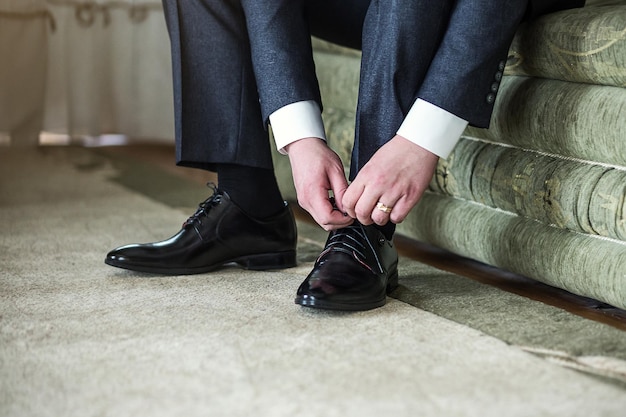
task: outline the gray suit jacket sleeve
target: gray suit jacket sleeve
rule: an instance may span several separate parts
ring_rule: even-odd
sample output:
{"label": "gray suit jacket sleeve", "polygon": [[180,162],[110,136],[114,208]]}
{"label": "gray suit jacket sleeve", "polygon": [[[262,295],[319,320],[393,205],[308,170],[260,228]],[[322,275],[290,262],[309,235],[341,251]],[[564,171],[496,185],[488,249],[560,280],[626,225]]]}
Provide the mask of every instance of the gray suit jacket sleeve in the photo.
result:
{"label": "gray suit jacket sleeve", "polygon": [[278,109],[293,102],[305,100],[314,100],[322,107],[318,83],[316,76],[311,47],[311,36],[302,6],[302,0],[242,0],[251,48],[253,67],[256,78],[263,118],[267,122],[269,115]]}
{"label": "gray suit jacket sleeve", "polygon": [[468,121],[473,125],[481,127],[488,126],[496,95],[503,72],[508,49],[518,25],[526,10],[526,2],[517,0],[493,0],[489,6],[477,7],[474,0],[462,0],[458,2],[450,21],[448,29],[432,62],[425,79],[418,93],[418,97],[438,106]]}
{"label": "gray suit jacket sleeve", "polygon": [[520,22],[524,19],[536,17],[540,14],[573,7],[578,7],[584,4],[584,0],[532,0],[528,4],[515,0],[495,0],[491,3],[498,7],[483,7],[478,14],[475,0],[460,0],[450,22],[449,30],[443,40],[417,96],[450,112],[466,120],[471,124],[478,127],[488,127],[496,95],[502,77],[509,46]]}

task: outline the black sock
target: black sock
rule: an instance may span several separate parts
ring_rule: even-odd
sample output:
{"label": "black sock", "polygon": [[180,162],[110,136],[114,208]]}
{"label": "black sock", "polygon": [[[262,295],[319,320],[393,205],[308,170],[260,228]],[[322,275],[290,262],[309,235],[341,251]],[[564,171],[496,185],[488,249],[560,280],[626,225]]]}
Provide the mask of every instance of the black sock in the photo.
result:
{"label": "black sock", "polygon": [[218,188],[227,193],[235,204],[241,208],[244,212],[252,217],[260,219],[268,217],[277,213],[283,209],[284,203],[273,170],[230,164],[221,164],[217,166],[218,182]]}

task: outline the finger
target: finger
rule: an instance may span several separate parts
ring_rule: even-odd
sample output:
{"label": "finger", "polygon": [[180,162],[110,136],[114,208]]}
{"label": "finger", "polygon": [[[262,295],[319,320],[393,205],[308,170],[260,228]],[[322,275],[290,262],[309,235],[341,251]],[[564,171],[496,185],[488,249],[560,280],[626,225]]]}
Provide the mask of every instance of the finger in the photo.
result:
{"label": "finger", "polygon": [[342,174],[329,176],[330,187],[333,193],[336,206],[342,214],[346,214],[343,204],[343,197],[348,187],[348,183],[345,177],[342,172]]}
{"label": "finger", "polygon": [[342,214],[337,211],[321,226],[324,230],[329,231],[338,229],[346,227],[353,223],[354,219],[351,218]]}
{"label": "finger", "polygon": [[364,190],[364,186],[357,180],[355,180],[349,185],[343,194],[342,199],[342,206],[344,211],[352,218],[357,218],[357,215],[355,209],[357,203],[360,197]]}
{"label": "finger", "polygon": [[394,223],[398,224],[405,220],[409,213],[416,203],[402,196],[394,205],[390,214],[389,215],[389,219]]}
{"label": "finger", "polygon": [[340,228],[346,227],[352,223],[353,223],[354,219],[344,215],[335,209],[334,211],[325,216],[320,217],[316,219],[314,218],[319,225],[326,231],[334,230]]}
{"label": "finger", "polygon": [[355,206],[354,210],[357,218],[362,224],[367,225],[371,224],[375,222],[375,220],[372,216],[376,205],[379,200],[379,196],[380,194],[366,187],[363,192],[360,196]]}
{"label": "finger", "polygon": [[309,205],[307,210],[319,225],[326,230],[331,230],[340,227],[344,227],[350,224],[353,220],[346,216],[340,211],[335,209],[328,197],[328,190],[324,189],[318,191],[309,197]]}
{"label": "finger", "polygon": [[[381,198],[375,205],[371,214],[371,217],[374,223],[380,226],[382,226],[389,222],[391,218],[391,213],[395,210],[394,203],[386,204],[381,201],[382,200],[387,201],[391,201]],[[379,202],[382,203],[382,206],[379,206]]]}

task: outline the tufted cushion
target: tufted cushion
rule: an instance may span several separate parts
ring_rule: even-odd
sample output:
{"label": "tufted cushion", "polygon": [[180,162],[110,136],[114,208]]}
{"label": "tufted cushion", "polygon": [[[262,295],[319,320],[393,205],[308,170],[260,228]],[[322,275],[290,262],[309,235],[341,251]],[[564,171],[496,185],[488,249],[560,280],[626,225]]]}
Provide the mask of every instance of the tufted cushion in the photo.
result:
{"label": "tufted cushion", "polygon": [[626,5],[622,0],[621,5],[589,5],[583,8],[568,10],[548,15],[520,27],[513,41],[505,74],[514,75],[524,75],[576,82],[626,87]]}

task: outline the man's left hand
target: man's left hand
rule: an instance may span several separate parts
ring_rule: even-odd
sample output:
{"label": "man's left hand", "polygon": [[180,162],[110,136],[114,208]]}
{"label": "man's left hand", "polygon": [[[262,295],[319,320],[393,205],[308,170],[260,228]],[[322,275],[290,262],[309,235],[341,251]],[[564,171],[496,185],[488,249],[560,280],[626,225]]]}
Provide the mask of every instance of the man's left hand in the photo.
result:
{"label": "man's left hand", "polygon": [[417,145],[401,136],[397,135],[378,150],[359,172],[343,195],[343,208],[350,217],[358,219],[364,225],[375,223],[382,226],[389,221],[399,223],[405,219],[409,212],[417,203],[430,182],[437,164],[438,156]]}

